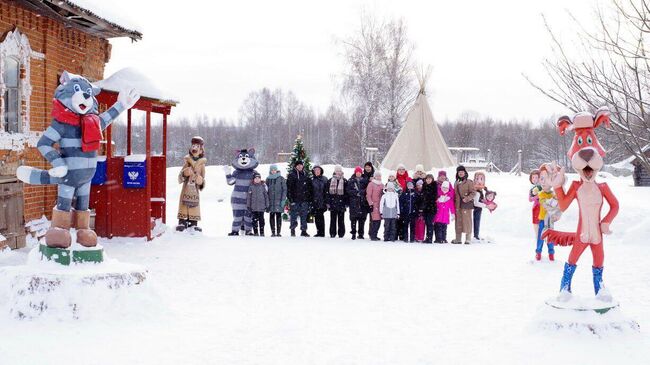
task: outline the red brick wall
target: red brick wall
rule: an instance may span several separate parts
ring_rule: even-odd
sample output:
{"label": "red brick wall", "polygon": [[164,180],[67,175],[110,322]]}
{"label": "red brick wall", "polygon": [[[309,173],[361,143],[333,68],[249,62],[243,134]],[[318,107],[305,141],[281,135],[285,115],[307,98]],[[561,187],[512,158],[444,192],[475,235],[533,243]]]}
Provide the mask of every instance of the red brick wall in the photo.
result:
{"label": "red brick wall", "polygon": [[[46,55],[44,60],[32,58],[30,62],[30,81],[32,88],[29,114],[31,131],[44,131],[50,123],[51,101],[58,82],[58,77],[64,70],[82,75],[92,80],[103,79],[104,68],[110,57],[111,45],[107,40],[70,28],[66,28],[63,24],[15,5],[2,2],[0,6],[0,34],[3,38],[6,33],[16,28],[28,38],[32,50]],[[29,186],[24,187],[25,205],[25,222],[37,218],[44,214],[49,217],[56,200],[56,186]],[[25,165],[45,169],[49,168],[49,164],[43,159],[37,149],[27,147],[24,151],[16,152],[0,150],[0,159],[10,163],[23,159]]]}

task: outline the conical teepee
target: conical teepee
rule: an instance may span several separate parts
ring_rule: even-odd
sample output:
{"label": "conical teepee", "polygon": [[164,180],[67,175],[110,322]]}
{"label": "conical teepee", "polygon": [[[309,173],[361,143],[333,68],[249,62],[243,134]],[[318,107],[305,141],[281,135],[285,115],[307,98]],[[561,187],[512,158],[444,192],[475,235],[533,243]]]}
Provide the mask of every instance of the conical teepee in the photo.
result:
{"label": "conical teepee", "polygon": [[420,86],[419,94],[413,106],[407,115],[406,120],[382,162],[382,167],[393,170],[400,164],[404,164],[408,170],[413,170],[417,164],[422,164],[426,171],[436,168],[444,168],[453,166],[455,162],[439,129],[433,117],[425,92],[425,84],[430,73],[428,69],[427,72],[418,72],[418,79]]}

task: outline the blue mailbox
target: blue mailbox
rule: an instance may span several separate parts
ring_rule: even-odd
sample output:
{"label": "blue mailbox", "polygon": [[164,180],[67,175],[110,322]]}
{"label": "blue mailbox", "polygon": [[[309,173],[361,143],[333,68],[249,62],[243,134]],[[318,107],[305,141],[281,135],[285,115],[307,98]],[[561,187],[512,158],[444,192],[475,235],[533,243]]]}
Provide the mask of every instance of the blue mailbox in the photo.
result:
{"label": "blue mailbox", "polygon": [[97,163],[96,170],[91,182],[92,185],[103,185],[106,181],[107,167],[106,156],[98,156],[97,159]]}
{"label": "blue mailbox", "polygon": [[146,188],[146,155],[131,155],[125,157],[124,162],[123,180],[123,184],[124,188]]}

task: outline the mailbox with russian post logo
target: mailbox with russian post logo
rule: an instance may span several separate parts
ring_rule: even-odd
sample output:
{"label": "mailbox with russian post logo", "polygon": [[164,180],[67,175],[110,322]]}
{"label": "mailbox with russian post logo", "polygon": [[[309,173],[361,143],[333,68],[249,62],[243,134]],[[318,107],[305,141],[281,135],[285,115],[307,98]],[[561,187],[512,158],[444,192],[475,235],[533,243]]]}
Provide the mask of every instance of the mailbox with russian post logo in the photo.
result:
{"label": "mailbox with russian post logo", "polygon": [[146,188],[146,155],[131,155],[125,157],[124,161],[124,165],[123,184],[124,188]]}

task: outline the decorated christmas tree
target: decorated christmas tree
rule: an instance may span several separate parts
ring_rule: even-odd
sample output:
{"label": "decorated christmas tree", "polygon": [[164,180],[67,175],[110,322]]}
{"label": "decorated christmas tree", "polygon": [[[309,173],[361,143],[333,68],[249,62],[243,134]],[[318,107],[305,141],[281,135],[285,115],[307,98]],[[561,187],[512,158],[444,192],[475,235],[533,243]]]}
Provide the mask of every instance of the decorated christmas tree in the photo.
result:
{"label": "decorated christmas tree", "polygon": [[288,167],[288,172],[290,172],[294,169],[296,161],[302,161],[304,166],[304,171],[310,174],[312,167],[309,157],[306,152],[302,140],[301,135],[298,135],[295,141],[294,147],[291,156]]}

